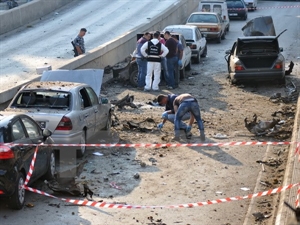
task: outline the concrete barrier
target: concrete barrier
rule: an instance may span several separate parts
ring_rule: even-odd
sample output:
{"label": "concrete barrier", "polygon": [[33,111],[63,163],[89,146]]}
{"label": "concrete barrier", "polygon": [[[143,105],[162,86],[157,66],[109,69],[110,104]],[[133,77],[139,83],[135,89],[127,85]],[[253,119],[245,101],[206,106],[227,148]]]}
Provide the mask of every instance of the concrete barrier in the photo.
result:
{"label": "concrete barrier", "polygon": [[7,11],[0,14],[0,35],[8,32],[20,27],[24,25],[32,22],[44,16],[65,5],[73,1],[74,0],[34,0],[31,2],[29,2],[13,9]]}
{"label": "concrete barrier", "polygon": [[147,31],[162,30],[165,26],[173,24],[181,24],[185,22],[190,13],[192,13],[198,6],[200,0],[181,0],[158,15],[156,17],[149,19],[149,23],[143,24],[121,36],[90,51],[84,55],[78,57],[58,69],[65,69],[69,70],[76,69],[99,68],[103,68],[108,65],[113,65],[121,61],[122,61],[132,53],[136,45],[136,34]]}

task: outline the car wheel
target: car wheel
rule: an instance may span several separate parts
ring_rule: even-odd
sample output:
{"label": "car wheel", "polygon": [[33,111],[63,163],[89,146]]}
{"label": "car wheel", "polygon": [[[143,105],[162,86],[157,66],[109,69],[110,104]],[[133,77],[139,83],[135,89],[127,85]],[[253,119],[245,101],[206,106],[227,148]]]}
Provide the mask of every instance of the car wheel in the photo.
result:
{"label": "car wheel", "polygon": [[246,13],[243,19],[243,20],[247,20],[247,15]]}
{"label": "car wheel", "polygon": [[[77,157],[81,157],[80,158],[84,156],[86,150],[86,146],[81,146],[80,149],[77,150]],[[86,132],[87,131],[83,130],[80,138],[80,144],[86,144]]]}
{"label": "car wheel", "polygon": [[221,37],[222,40],[226,39],[225,38],[226,33],[226,29],[225,29]]}
{"label": "car wheel", "polygon": [[230,28],[230,27],[229,24],[226,30],[227,30],[228,33]]}
{"label": "car wheel", "polygon": [[110,130],[112,122],[111,113],[109,113],[109,114],[106,125],[104,129],[105,130]]}
{"label": "car wheel", "polygon": [[200,54],[200,50],[199,50],[197,55],[195,59],[194,60],[195,63],[198,64],[200,63],[200,58],[201,58]]}
{"label": "car wheel", "polygon": [[220,35],[217,39],[217,43],[221,43],[221,37]]}
{"label": "car wheel", "polygon": [[186,71],[190,71],[191,69],[191,62],[189,62],[187,66],[185,68]]}
{"label": "car wheel", "polygon": [[130,75],[129,79],[132,86],[137,87],[138,85],[138,69],[134,69],[130,74]]}
{"label": "car wheel", "polygon": [[56,160],[54,151],[52,151],[50,156],[49,163],[46,174],[44,175],[44,179],[46,180],[50,180],[54,179],[54,178],[56,171]]}
{"label": "car wheel", "polygon": [[10,197],[9,202],[10,206],[12,209],[16,209],[18,210],[23,208],[25,200],[25,190],[23,187],[23,186],[25,182],[25,177],[23,173],[21,172],[19,172],[17,176],[17,180],[16,182],[14,194]]}
{"label": "car wheel", "polygon": [[203,58],[207,56],[207,46],[206,44],[203,52],[201,56]]}
{"label": "car wheel", "polygon": [[285,77],[284,77],[280,79],[279,78],[278,83],[280,85],[285,85],[286,83]]}

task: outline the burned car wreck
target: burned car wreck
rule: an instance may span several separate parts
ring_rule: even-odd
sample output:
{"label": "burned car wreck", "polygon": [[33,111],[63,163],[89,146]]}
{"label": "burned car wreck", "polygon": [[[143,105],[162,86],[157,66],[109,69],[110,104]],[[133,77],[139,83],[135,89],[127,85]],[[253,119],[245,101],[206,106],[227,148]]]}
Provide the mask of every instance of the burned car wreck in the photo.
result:
{"label": "burned car wreck", "polygon": [[285,59],[281,52],[284,50],[279,47],[278,37],[287,30],[285,30],[276,36],[275,30],[272,18],[271,16],[267,16],[263,17],[259,17],[249,21],[242,29],[245,37],[239,37],[230,50],[227,50],[225,58],[227,62],[230,80],[232,84],[236,83],[237,81],[250,80],[276,80],[281,83],[285,84]]}

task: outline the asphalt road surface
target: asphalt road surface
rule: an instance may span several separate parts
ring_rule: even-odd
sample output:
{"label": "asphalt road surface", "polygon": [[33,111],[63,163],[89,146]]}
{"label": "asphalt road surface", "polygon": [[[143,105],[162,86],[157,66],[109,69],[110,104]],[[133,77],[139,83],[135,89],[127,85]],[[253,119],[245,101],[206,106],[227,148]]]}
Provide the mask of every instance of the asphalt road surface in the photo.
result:
{"label": "asphalt road surface", "polygon": [[[284,151],[283,147],[249,146],[250,147],[214,148],[194,148],[152,149],[116,150],[117,156],[110,156],[110,149],[95,149],[98,151],[109,154],[104,157],[89,156],[89,162],[83,175],[90,179],[92,175],[88,172],[95,167],[104,168],[99,178],[94,178],[93,190],[97,190],[101,198],[94,196],[95,200],[102,199],[108,202],[124,202],[131,204],[163,205],[211,200],[239,195],[244,195],[267,189],[261,185],[257,189],[256,184],[260,179],[261,166],[254,161],[267,159],[268,155]],[[33,208],[26,207],[18,212],[7,209],[5,202],[0,202],[0,223],[5,225],[26,224],[91,224],[115,224],[144,224],[161,225],[159,218],[166,224],[218,225],[227,224],[243,224],[251,201],[246,200],[188,209],[166,209],[122,210],[71,206],[65,203],[32,193],[27,193],[26,203],[34,204]],[[199,98],[206,94],[201,100],[203,117],[209,122],[214,123],[215,127],[211,128],[207,125],[207,136],[209,140],[214,132],[224,132],[232,138],[228,141],[244,141],[251,137],[241,124],[243,115],[249,116],[259,108],[261,116],[270,117],[270,111],[279,107],[268,102],[264,113],[264,101],[274,93],[281,92],[283,88],[273,85],[262,85],[258,87],[230,87],[226,81],[226,63],[224,59],[224,51],[230,48],[237,37],[242,35],[241,28],[246,22],[232,19],[229,32],[222,44],[208,43],[208,55],[200,65],[192,65],[192,70],[201,73],[190,80],[191,85],[181,85],[181,89],[175,89],[173,93],[190,92],[197,93]],[[279,39],[280,46],[284,49],[283,53],[287,61],[293,60],[296,64],[293,73],[295,79],[299,79],[300,47],[300,8],[280,8],[286,5],[290,6],[300,4],[296,2],[287,2],[260,1],[256,12],[249,12],[248,20],[263,15],[272,15],[277,33],[287,28],[288,30]],[[145,95],[144,100],[154,98],[150,93],[139,93],[134,89],[116,85],[110,85],[108,96],[110,100],[130,92],[136,95],[137,99]],[[142,133],[119,132],[120,139],[129,140],[133,143],[152,142],[150,135],[143,138]],[[112,188],[101,179],[106,173],[111,173],[122,167],[120,175],[111,176],[109,179],[117,181],[119,185],[123,187],[123,191]],[[127,119],[131,118],[140,119],[149,117],[150,108],[144,108],[145,114],[133,114],[130,110],[119,112]],[[147,162],[150,157],[158,159],[157,166],[148,166],[142,170],[134,159],[138,158]],[[256,212],[272,212],[272,208],[276,208],[276,201],[268,200],[272,207],[249,209],[250,214]],[[141,170],[141,180],[132,179],[132,173]],[[163,109],[151,110],[151,116],[159,116]],[[36,182],[35,187],[48,191],[42,183]],[[252,215],[247,224],[256,224]],[[162,151],[163,157],[153,155],[158,151]],[[270,219],[257,224],[271,224]],[[161,138],[158,134],[155,141],[161,143]],[[240,190],[241,187],[249,188],[249,191]],[[76,30],[79,25],[71,31],[76,35]],[[173,164],[178,164],[176,172]],[[273,178],[276,174],[266,174]],[[259,201],[266,201],[264,197]],[[151,224],[151,217],[155,220]],[[53,54],[54,61],[57,55]],[[245,100],[244,96],[251,98]],[[267,106],[274,107],[270,110]],[[168,131],[172,134],[172,128]],[[272,169],[265,167],[268,171]],[[70,35],[69,40],[74,36]],[[240,125],[235,127],[235,123]],[[110,199],[111,194],[114,198]]]}

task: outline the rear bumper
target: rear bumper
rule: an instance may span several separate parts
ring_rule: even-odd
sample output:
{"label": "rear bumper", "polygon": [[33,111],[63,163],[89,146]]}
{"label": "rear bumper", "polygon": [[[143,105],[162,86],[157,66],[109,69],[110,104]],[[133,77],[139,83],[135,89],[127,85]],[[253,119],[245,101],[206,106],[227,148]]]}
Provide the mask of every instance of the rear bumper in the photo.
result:
{"label": "rear bumper", "polygon": [[197,57],[199,50],[195,50],[197,49],[193,50],[192,51],[192,55],[190,56],[194,57]]}
{"label": "rear bumper", "polygon": [[53,133],[51,136],[54,141],[54,144],[76,144],[80,143],[81,133],[83,131],[79,131],[75,133],[65,134],[59,134]]}
{"label": "rear bumper", "polygon": [[221,36],[221,32],[201,32],[206,35],[206,39],[208,40],[209,39],[215,39],[220,37]]}
{"label": "rear bumper", "polygon": [[[10,172],[7,170],[0,169],[0,191],[4,192],[4,194],[0,194],[0,197],[6,197],[11,196],[14,192],[16,183],[16,179],[17,179],[15,175],[14,175],[15,173]],[[9,175],[9,179],[8,177]]]}
{"label": "rear bumper", "polygon": [[238,10],[239,11],[234,11],[228,12],[229,19],[230,18],[242,18],[246,16],[246,11]]}
{"label": "rear bumper", "polygon": [[265,71],[255,72],[247,71],[230,73],[230,75],[231,79],[242,80],[272,80],[281,79],[285,77],[285,75],[284,71],[276,71],[268,70],[270,71]]}

